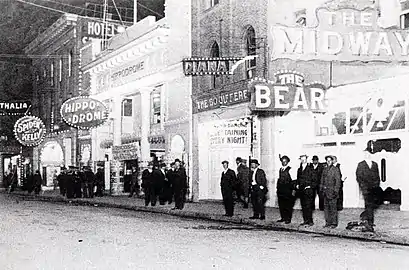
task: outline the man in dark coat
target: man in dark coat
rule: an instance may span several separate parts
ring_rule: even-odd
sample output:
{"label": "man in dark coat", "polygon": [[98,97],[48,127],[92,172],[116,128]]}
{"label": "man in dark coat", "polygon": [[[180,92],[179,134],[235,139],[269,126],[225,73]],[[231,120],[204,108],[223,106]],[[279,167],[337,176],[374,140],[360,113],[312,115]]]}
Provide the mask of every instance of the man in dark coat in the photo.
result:
{"label": "man in dark coat", "polygon": [[174,180],[175,164],[173,161],[170,165],[170,167],[166,172],[167,185],[169,185],[168,194],[168,204],[170,204],[173,202],[174,192]]}
{"label": "man in dark coat", "polygon": [[264,170],[260,169],[258,160],[253,159],[249,162],[252,170],[251,179],[249,179],[251,188],[251,198],[253,209],[253,216],[249,219],[256,219],[265,220],[265,209],[266,195],[268,191],[267,185],[267,181],[266,176]]}
{"label": "man in dark coat", "polygon": [[94,196],[95,175],[94,174],[89,166],[86,166],[84,169],[84,176],[86,179],[85,189],[84,193],[86,193],[88,197],[89,198],[93,198]]}
{"label": "man in dark coat", "polygon": [[82,196],[82,186],[83,186],[85,182],[85,178],[83,172],[78,169],[80,168],[76,167],[75,166],[74,173],[74,190],[75,198],[81,198]]}
{"label": "man in dark coat", "polygon": [[326,223],[324,227],[336,228],[338,225],[338,221],[337,200],[339,195],[339,191],[341,184],[341,176],[339,170],[333,164],[333,156],[326,156],[327,167],[324,168],[321,179],[320,184],[320,192],[322,192],[324,197],[324,211]]}
{"label": "man in dark coat", "polygon": [[157,170],[158,174],[158,178],[159,182],[158,181],[159,195],[159,199],[160,205],[165,205],[166,202],[168,202],[169,190],[170,186],[166,177],[166,165],[165,163],[161,163],[159,166],[159,169]]}
{"label": "man in dark coat", "polygon": [[300,158],[301,164],[297,171],[297,189],[299,192],[304,222],[300,225],[312,226],[314,224],[313,219],[313,215],[315,195],[315,189],[319,182],[314,182],[314,179],[312,175],[312,169],[307,162],[307,155],[301,155]]}
{"label": "man in dark coat", "polygon": [[102,197],[103,196],[103,192],[104,188],[105,180],[104,170],[102,168],[98,168],[95,176],[96,182],[96,196]]}
{"label": "man in dark coat", "polygon": [[223,171],[221,177],[221,181],[220,183],[223,201],[223,202],[225,209],[225,216],[229,216],[229,217],[233,216],[234,210],[234,201],[233,194],[236,183],[236,175],[234,171],[229,168],[228,169],[229,162],[227,161],[223,161],[222,163],[223,167]]}
{"label": "man in dark coat", "polygon": [[237,194],[238,198],[243,204],[244,208],[248,208],[249,188],[249,177],[250,171],[248,167],[246,165],[246,160],[243,159],[239,157],[236,158],[237,170]]}
{"label": "man in dark coat", "polygon": [[39,170],[36,170],[34,175],[33,178],[34,186],[35,186],[34,190],[36,195],[38,195],[39,194],[41,190],[42,178]]}
{"label": "man in dark coat", "polygon": [[61,171],[59,175],[57,176],[57,180],[60,191],[60,195],[65,196],[66,192],[66,169],[65,167],[61,167]]}
{"label": "man in dark coat", "polygon": [[153,176],[153,162],[149,162],[148,164],[148,168],[143,171],[142,174],[142,188],[144,189],[145,197],[145,206],[148,206],[150,202],[152,207],[156,205],[156,198],[154,181]]}
{"label": "man in dark coat", "polygon": [[363,161],[359,162],[356,171],[356,178],[365,201],[365,212],[360,215],[364,217],[365,228],[367,231],[373,232],[374,220],[374,212],[377,207],[377,190],[380,186],[380,178],[378,164],[372,160],[371,155],[369,149],[365,149],[365,156]]}
{"label": "man in dark coat", "polygon": [[69,168],[67,172],[66,185],[66,197],[69,199],[74,198],[75,193],[74,178],[74,168],[73,166],[69,166]]}
{"label": "man in dark coat", "polygon": [[338,198],[337,203],[337,209],[338,211],[342,211],[343,209],[343,182],[341,169],[341,165],[342,164],[338,163],[337,158],[336,156],[333,156],[334,163],[333,164],[339,171],[341,178],[341,186],[340,186]]}
{"label": "man in dark coat", "polygon": [[139,190],[138,177],[138,171],[136,167],[134,166],[132,167],[131,182],[130,193],[128,197],[133,197],[134,193],[138,194]]}
{"label": "man in dark coat", "polygon": [[296,179],[293,179],[292,175],[291,167],[287,165],[290,161],[288,156],[285,155],[280,158],[282,165],[279,172],[279,177],[277,181],[277,196],[281,219],[276,222],[285,222],[286,224],[290,224],[292,218],[293,210],[295,199],[295,193]]}
{"label": "man in dark coat", "polygon": [[[316,187],[314,191],[316,195],[317,194],[318,194],[319,200],[319,208],[322,212],[324,209],[324,201],[323,197],[319,191],[319,186],[323,170],[324,167],[323,166],[320,162],[319,164],[319,160],[318,156],[314,155],[312,159],[312,164],[310,164],[311,170],[311,172],[312,182],[316,183]],[[314,197],[314,202],[313,209],[315,209],[315,194]]]}
{"label": "man in dark coat", "polygon": [[175,170],[173,174],[173,179],[175,206],[172,210],[182,210],[184,207],[186,193],[187,187],[188,189],[187,177],[185,169],[181,166],[181,163],[179,159],[175,159]]}

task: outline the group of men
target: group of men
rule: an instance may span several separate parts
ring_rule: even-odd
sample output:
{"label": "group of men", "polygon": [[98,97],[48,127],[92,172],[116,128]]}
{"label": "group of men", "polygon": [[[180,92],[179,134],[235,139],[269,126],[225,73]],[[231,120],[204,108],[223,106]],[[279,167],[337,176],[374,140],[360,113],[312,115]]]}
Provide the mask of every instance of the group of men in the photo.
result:
{"label": "group of men", "polygon": [[[335,156],[329,155],[325,157],[325,163],[320,163],[318,156],[313,156],[312,163],[308,163],[308,155],[300,155],[300,165],[296,171],[289,166],[290,158],[284,155],[280,156],[281,166],[276,186],[277,197],[280,214],[280,219],[276,222],[282,222],[289,225],[292,219],[294,203],[299,197],[303,216],[303,226],[314,226],[313,213],[315,209],[315,199],[318,193],[319,199],[319,208],[324,211],[326,228],[336,228],[338,224],[338,211],[342,210],[343,190],[343,181],[340,167]],[[233,216],[234,206],[234,193],[241,197],[245,208],[248,196],[250,196],[253,208],[253,215],[250,219],[265,219],[265,203],[267,199],[268,186],[265,172],[260,167],[260,163],[256,159],[250,160],[250,171],[241,158],[237,158],[237,174],[233,170],[228,168],[229,161],[222,161],[223,169],[221,180],[221,187],[226,216]],[[378,164],[371,160],[370,148],[364,149],[365,155],[364,160],[358,164],[356,171],[356,178],[365,200],[365,210],[361,215],[361,219],[365,225],[365,231],[374,231],[374,211],[377,207],[377,191],[380,185],[380,180]]]}
{"label": "group of men", "polygon": [[161,163],[155,167],[153,162],[148,162],[148,168],[142,172],[142,185],[145,195],[145,206],[152,205],[150,206],[155,206],[158,200],[161,205],[172,203],[174,198],[175,206],[172,210],[181,210],[184,208],[186,192],[188,188],[187,177],[186,171],[179,159],[175,159],[175,161],[168,167],[165,163]]}
{"label": "group of men", "polygon": [[57,177],[58,187],[59,185],[60,194],[69,198],[93,198],[95,194],[95,196],[103,196],[104,184],[104,173],[102,168],[98,168],[96,174],[94,174],[89,166],[85,166],[81,169],[73,166],[69,166],[68,170],[63,166],[60,173]]}

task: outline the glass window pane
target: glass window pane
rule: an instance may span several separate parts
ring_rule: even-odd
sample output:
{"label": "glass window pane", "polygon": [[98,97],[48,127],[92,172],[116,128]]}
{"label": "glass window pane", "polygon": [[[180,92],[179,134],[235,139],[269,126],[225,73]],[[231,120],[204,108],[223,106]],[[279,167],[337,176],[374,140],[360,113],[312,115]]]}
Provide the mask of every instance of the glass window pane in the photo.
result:
{"label": "glass window pane", "polygon": [[362,133],[363,131],[363,107],[356,107],[350,109],[350,123],[351,133],[355,134],[356,133]]}
{"label": "glass window pane", "polygon": [[333,133],[338,134],[346,134],[346,113],[344,112],[339,112],[341,113],[336,113],[333,119],[332,120],[333,130],[334,128]]}

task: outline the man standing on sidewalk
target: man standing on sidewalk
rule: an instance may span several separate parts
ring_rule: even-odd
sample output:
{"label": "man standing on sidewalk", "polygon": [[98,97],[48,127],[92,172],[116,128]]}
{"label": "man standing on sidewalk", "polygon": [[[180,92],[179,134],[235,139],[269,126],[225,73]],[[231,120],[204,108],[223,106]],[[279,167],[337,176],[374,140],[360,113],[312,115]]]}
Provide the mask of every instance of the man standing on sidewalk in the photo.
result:
{"label": "man standing on sidewalk", "polygon": [[325,219],[326,223],[324,227],[336,228],[338,225],[338,220],[337,201],[339,193],[339,189],[341,184],[341,176],[338,169],[333,164],[333,156],[326,156],[327,167],[324,168],[321,180],[320,186],[320,190],[323,194],[324,200],[324,209]]}
{"label": "man standing on sidewalk", "polygon": [[341,185],[339,190],[339,194],[337,202],[337,209],[338,211],[342,211],[343,209],[343,183],[341,169],[341,165],[338,161],[336,156],[333,156],[333,160],[334,160],[333,166],[337,168],[339,171],[341,178]]}
{"label": "man standing on sidewalk", "polygon": [[[315,194],[317,194],[318,194],[319,202],[319,210],[323,211],[324,209],[324,204],[323,200],[324,200],[320,192],[319,191],[319,186],[323,170],[323,166],[320,162],[319,164],[319,160],[318,156],[314,155],[312,159],[312,164],[310,164],[310,165],[312,172],[312,181],[317,184],[316,187],[315,191],[314,189]],[[314,202],[313,209],[315,209],[315,195],[314,196]]]}
{"label": "man standing on sidewalk", "polygon": [[307,155],[300,155],[300,166],[297,171],[297,187],[300,197],[304,222],[301,225],[311,226],[314,225],[313,220],[313,210],[315,195],[315,189],[317,184],[313,182],[312,171],[311,167],[307,164]]}
{"label": "man standing on sidewalk", "polygon": [[223,200],[223,202],[225,209],[225,216],[229,216],[229,217],[233,216],[234,208],[234,200],[233,195],[234,189],[236,185],[236,175],[234,171],[232,169],[228,168],[229,162],[227,161],[223,161],[222,163],[223,167],[223,171],[221,177],[221,183],[220,183]]}
{"label": "man standing on sidewalk", "polygon": [[148,206],[150,202],[152,207],[156,205],[156,198],[154,180],[152,174],[153,176],[153,163],[151,160],[148,164],[148,168],[143,171],[142,174],[142,187],[144,191],[145,206]]}
{"label": "man standing on sidewalk", "polygon": [[256,219],[265,220],[265,209],[266,195],[268,191],[267,186],[267,181],[266,176],[264,170],[260,169],[258,160],[253,159],[249,162],[252,170],[251,181],[251,199],[253,207],[253,216],[249,219]]}
{"label": "man standing on sidewalk", "polygon": [[288,156],[285,155],[280,158],[282,165],[279,172],[279,177],[277,181],[277,196],[281,219],[276,222],[284,222],[289,225],[291,222],[293,210],[295,199],[295,179],[293,179],[292,175],[291,167],[287,165],[290,161]]}
{"label": "man standing on sidewalk", "polygon": [[243,206],[247,209],[248,208],[249,188],[249,169],[246,165],[246,160],[241,158],[242,157],[238,157],[236,158],[237,170],[237,194],[239,201],[243,202]]}
{"label": "man standing on sidewalk", "polygon": [[380,177],[379,173],[378,164],[372,160],[371,155],[368,148],[364,150],[364,160],[359,163],[356,170],[356,178],[365,201],[365,212],[360,215],[364,217],[365,231],[373,232],[374,220],[374,212],[377,207],[376,199],[377,195],[377,190],[380,186]]}
{"label": "man standing on sidewalk", "polygon": [[186,189],[188,188],[186,171],[185,170],[181,165],[181,161],[179,159],[175,159],[175,169],[173,175],[174,195],[175,203],[175,207],[171,209],[173,210],[177,210],[175,209],[181,210],[184,208]]}

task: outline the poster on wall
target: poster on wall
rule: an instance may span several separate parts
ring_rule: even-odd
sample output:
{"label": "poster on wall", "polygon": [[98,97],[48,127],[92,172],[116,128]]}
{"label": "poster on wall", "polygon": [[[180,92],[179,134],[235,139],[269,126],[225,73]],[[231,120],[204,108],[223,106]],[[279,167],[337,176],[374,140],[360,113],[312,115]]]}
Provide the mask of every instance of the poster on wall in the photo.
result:
{"label": "poster on wall", "polygon": [[227,146],[232,145],[241,146],[245,146],[247,147],[250,143],[250,129],[249,131],[250,125],[245,119],[241,121],[230,121],[226,123],[218,124],[214,125],[212,129],[209,133],[209,140],[211,146]]}
{"label": "poster on wall", "polygon": [[41,119],[37,117],[33,116],[24,116],[16,121],[14,128],[14,133],[16,138],[22,145],[27,146],[36,146],[40,144],[43,140],[46,134],[46,129],[45,125]]}
{"label": "poster on wall", "polygon": [[60,110],[60,113],[65,122],[70,125],[79,129],[88,129],[97,127],[105,123],[108,116],[108,110],[102,102],[92,98],[83,96],[79,96],[70,99],[63,103]]}

